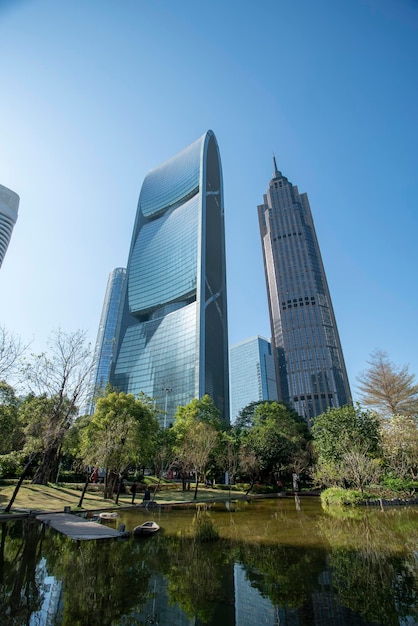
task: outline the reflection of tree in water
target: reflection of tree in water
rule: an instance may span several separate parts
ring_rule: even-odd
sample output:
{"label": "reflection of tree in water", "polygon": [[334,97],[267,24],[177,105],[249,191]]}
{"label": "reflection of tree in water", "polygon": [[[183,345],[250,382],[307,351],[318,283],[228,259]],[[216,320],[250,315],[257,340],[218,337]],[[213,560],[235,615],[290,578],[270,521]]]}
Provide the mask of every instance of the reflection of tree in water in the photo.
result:
{"label": "reflection of tree in water", "polygon": [[106,540],[73,542],[60,535],[54,535],[49,549],[45,551],[48,561],[48,569],[57,579],[62,580],[62,626],[93,626],[97,625],[106,626],[114,623],[134,610],[139,611],[141,607],[150,597],[149,580],[155,570],[153,566],[155,546],[148,542],[122,541]]}
{"label": "reflection of tree in water", "polygon": [[321,530],[327,537],[331,545],[329,563],[331,570],[333,588],[338,595],[340,603],[362,616],[365,620],[375,622],[385,626],[398,625],[401,618],[413,615],[417,618],[418,584],[418,566],[413,550],[418,538],[417,514],[412,510],[409,516],[404,510],[401,517],[396,510],[382,512],[376,511],[358,511],[354,514],[340,517],[324,517],[319,522]]}
{"label": "reflection of tree in water", "polygon": [[252,586],[256,588],[262,596],[269,599],[274,606],[279,606],[283,608],[296,608],[301,607],[310,602],[310,598],[313,592],[319,589],[318,579],[320,574],[326,567],[326,551],[320,548],[316,549],[311,547],[307,550],[301,547],[292,547],[280,545],[245,544],[240,548],[239,559]]}
{"label": "reflection of tree in water", "polygon": [[36,577],[36,568],[40,558],[40,549],[43,532],[42,528],[34,519],[27,519],[18,524],[3,523],[1,527],[0,562],[0,606],[1,622],[3,626],[19,624],[28,624],[32,613],[40,609],[42,598]]}
{"label": "reflection of tree in water", "polygon": [[168,580],[167,589],[170,604],[178,604],[183,611],[191,618],[195,617],[206,624],[216,619],[216,612],[220,606],[231,605],[233,611],[233,595],[228,581],[232,580],[231,550],[229,542],[218,541],[211,543],[202,543],[193,538],[182,537],[174,538],[167,538],[165,546],[167,559],[164,573]]}

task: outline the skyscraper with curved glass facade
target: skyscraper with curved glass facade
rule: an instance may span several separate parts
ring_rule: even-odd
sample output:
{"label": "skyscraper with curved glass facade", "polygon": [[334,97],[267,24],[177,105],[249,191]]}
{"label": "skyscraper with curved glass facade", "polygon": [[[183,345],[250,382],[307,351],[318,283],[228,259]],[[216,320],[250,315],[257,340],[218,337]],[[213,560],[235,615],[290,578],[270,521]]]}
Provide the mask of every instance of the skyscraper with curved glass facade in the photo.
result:
{"label": "skyscraper with curved glass facade", "polygon": [[19,196],[14,192],[0,184],[0,268],[1,266],[9,244],[12,232],[18,216]]}
{"label": "skyscraper with curved glass facade", "polygon": [[127,269],[126,292],[123,301],[123,312],[119,332],[116,358],[112,368],[111,381],[113,385],[124,391],[136,394],[142,392],[155,399],[165,413],[164,422],[169,425],[178,406],[208,394],[220,410],[224,421],[228,421],[229,394],[228,389],[228,355],[223,190],[220,158],[216,138],[212,131],[208,131],[190,146],[149,173],[143,183],[139,199]]}
{"label": "skyscraper with curved glass facade", "polygon": [[350,389],[331,299],[307,195],[298,191],[278,169],[274,158],[274,172],[262,204],[258,206],[258,211],[268,295],[273,348],[275,357],[279,399],[290,404],[305,418],[310,419],[323,412],[329,407],[336,407],[351,403]]}
{"label": "skyscraper with curved glass facade", "polygon": [[99,391],[104,389],[110,380],[110,373],[113,353],[115,349],[115,340],[117,329],[118,319],[126,275],[126,268],[116,268],[111,271],[108,279],[95,347],[89,397],[89,404],[87,408],[87,413],[92,413],[94,409],[94,397]]}

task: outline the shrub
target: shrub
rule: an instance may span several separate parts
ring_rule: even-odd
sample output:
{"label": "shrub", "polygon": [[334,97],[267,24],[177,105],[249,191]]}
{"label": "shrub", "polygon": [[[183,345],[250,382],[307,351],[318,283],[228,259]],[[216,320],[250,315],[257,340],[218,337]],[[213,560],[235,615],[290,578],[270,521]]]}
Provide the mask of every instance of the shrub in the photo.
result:
{"label": "shrub", "polygon": [[63,470],[61,469],[59,473],[59,482],[66,483],[80,483],[84,484],[86,477],[86,473],[80,473],[69,470]]}
{"label": "shrub", "polygon": [[384,488],[397,495],[410,495],[414,494],[417,489],[418,491],[418,482],[411,479],[404,479],[396,477],[391,476],[387,476],[381,480],[381,486]]}
{"label": "shrub", "polygon": [[255,483],[252,489],[252,492],[258,494],[268,494],[277,492],[277,487],[270,485],[259,484]]}
{"label": "shrub", "polygon": [[323,491],[320,496],[322,505],[325,509],[329,506],[334,506],[357,505],[369,497],[365,494],[357,490],[340,488],[336,487],[332,487]]}
{"label": "shrub", "polygon": [[219,539],[219,534],[217,530],[214,526],[213,521],[208,517],[204,517],[198,516],[196,523],[196,528],[195,535],[198,540],[202,542],[207,542],[214,541]]}
{"label": "shrub", "polygon": [[0,476],[3,478],[14,478],[20,475],[22,471],[24,460],[24,455],[20,452],[12,452],[12,453],[0,456]]}
{"label": "shrub", "polygon": [[238,490],[238,486],[237,485],[233,485],[217,484],[216,486],[215,484],[215,489],[226,491],[236,491]]}

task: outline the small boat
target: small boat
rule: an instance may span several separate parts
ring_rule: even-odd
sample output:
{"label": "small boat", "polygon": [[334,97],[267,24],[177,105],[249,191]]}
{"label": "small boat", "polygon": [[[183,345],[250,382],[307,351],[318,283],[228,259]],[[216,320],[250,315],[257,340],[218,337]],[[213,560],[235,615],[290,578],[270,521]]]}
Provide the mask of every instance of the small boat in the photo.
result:
{"label": "small boat", "polygon": [[116,512],[103,512],[99,514],[99,518],[101,519],[105,519],[109,520],[110,519],[114,519],[119,517],[119,514]]}
{"label": "small boat", "polygon": [[158,531],[160,527],[156,522],[152,521],[148,521],[136,527],[135,527],[133,531],[134,536],[149,535],[153,534]]}

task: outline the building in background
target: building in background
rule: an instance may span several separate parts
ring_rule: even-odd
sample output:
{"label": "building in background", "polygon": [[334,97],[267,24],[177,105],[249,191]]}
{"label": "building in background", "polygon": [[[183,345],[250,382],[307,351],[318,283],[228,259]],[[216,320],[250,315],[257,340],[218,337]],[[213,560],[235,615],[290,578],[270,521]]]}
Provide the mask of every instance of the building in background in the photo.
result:
{"label": "building in background", "polygon": [[88,412],[92,413],[94,409],[94,397],[99,391],[104,389],[110,380],[110,372],[113,352],[115,348],[118,316],[125,286],[126,268],[115,268],[109,275],[95,347],[94,356]]}
{"label": "building in background", "polygon": [[230,386],[231,408],[231,421],[235,421],[241,409],[245,407],[252,402],[266,400],[277,400],[277,386],[274,361],[270,342],[260,336],[256,336],[238,343],[230,348]]}
{"label": "building in background", "polygon": [[149,173],[144,180],[140,194],[127,269],[127,285],[118,337],[116,360],[112,366],[111,383],[120,390],[136,394],[142,392],[155,399],[163,413],[162,423],[169,426],[178,406],[208,394],[221,413],[224,422],[229,422],[229,395],[226,286],[223,192],[221,165],[217,141],[212,131],[208,131],[190,146]]}
{"label": "building in background", "polygon": [[351,403],[350,389],[331,299],[309,204],[306,193],[301,194],[278,169],[274,158],[274,172],[262,204],[258,206],[258,212],[268,296],[272,337],[273,352],[275,357],[279,399],[294,406],[300,415],[309,420],[325,411],[329,407],[336,407]]}
{"label": "building in background", "polygon": [[19,197],[16,193],[5,187],[0,184],[0,268],[1,266],[10,241],[13,229],[18,217]]}

